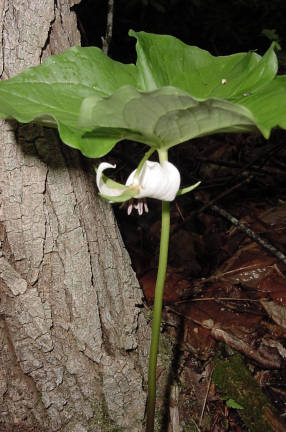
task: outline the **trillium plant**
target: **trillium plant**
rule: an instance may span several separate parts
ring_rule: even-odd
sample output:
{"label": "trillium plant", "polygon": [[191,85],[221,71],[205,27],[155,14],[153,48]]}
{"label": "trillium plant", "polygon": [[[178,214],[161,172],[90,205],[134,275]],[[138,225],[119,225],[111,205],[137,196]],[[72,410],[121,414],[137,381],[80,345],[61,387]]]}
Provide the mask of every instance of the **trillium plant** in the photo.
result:
{"label": "trillium plant", "polygon": [[[130,140],[130,152],[134,141],[146,146],[146,153],[136,169],[129,176],[125,184],[120,184],[106,176],[106,171],[116,167],[104,161],[96,168],[96,180],[101,197],[112,203],[129,201],[128,212],[135,206],[140,214],[147,210],[146,197],[162,200],[162,219],[159,263],[155,293],[149,366],[146,432],[154,431],[154,422],[156,391],[156,369],[164,286],[167,264],[170,224],[170,204],[176,197],[194,189],[198,184],[180,189],[181,180],[179,171],[168,159],[168,150],[173,147],[190,139],[216,133],[229,132],[247,132],[260,131],[267,139],[273,127],[286,128],[286,75],[277,76],[278,68],[274,42],[263,56],[250,52],[215,57],[208,52],[193,46],[188,46],[172,36],[151,34],[131,31],[129,35],[137,39],[137,60],[136,65],[117,62],[108,57],[97,47],[72,47],[61,54],[50,57],[37,67],[32,67],[12,78],[0,83],[0,116],[4,119],[14,118],[22,123],[37,122],[45,126],[57,128],[62,141],[68,146],[78,149],[87,157],[100,158],[108,154],[120,140]],[[150,156],[157,151],[158,161],[149,161]]]}

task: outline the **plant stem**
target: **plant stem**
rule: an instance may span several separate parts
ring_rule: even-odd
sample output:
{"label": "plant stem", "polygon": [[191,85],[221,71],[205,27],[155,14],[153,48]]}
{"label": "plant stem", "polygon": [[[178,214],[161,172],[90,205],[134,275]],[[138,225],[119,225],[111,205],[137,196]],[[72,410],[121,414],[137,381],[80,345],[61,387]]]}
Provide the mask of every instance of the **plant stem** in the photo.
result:
{"label": "plant stem", "polygon": [[161,227],[160,250],[159,262],[158,269],[155,292],[154,305],[153,310],[152,331],[150,353],[149,361],[148,384],[147,413],[146,432],[154,432],[154,426],[155,406],[156,398],[156,373],[158,349],[159,344],[161,317],[162,313],[163,295],[167,266],[168,253],[170,226],[170,203],[163,201],[162,204],[162,223]]}

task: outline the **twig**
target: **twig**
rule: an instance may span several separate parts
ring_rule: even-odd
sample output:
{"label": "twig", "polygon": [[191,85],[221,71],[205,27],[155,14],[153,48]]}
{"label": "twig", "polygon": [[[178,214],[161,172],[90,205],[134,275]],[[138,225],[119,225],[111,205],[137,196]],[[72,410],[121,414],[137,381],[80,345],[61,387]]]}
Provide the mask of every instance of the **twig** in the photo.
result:
{"label": "twig", "polygon": [[249,358],[253,359],[255,361],[259,364],[268,369],[279,369],[281,366],[280,362],[278,358],[272,354],[273,355],[264,358],[263,353],[260,353],[258,349],[254,349],[254,347],[240,339],[235,335],[220,328],[218,328],[214,325],[211,329],[211,335],[215,340],[223,342],[234,349],[240,352]]}
{"label": "twig", "polygon": [[198,432],[201,432],[201,430],[193,418],[190,418],[190,420],[195,426]]}
{"label": "twig", "polygon": [[237,219],[229,213],[223,209],[219,208],[217,205],[213,205],[212,204],[211,209],[219,214],[228,220],[234,225],[236,226],[238,230],[243,232],[245,233],[256,242],[258,243],[271,253],[273,255],[286,265],[286,256],[274,246],[250,229],[243,224]]}
{"label": "twig", "polygon": [[247,183],[250,183],[254,177],[252,174],[245,179],[239,183],[236,184],[231,187],[218,195],[211,200],[207,202],[199,209],[198,213],[201,213],[207,209],[207,208],[212,207],[213,204],[227,195],[228,195],[235,190],[239,188],[243,185]]}
{"label": "twig", "polygon": [[203,426],[202,425],[203,416],[205,411],[206,404],[209,392],[212,379],[212,376],[214,368],[215,362],[213,362],[212,368],[210,373],[209,380],[206,393],[204,400],[200,417],[199,423],[199,427]]}
{"label": "twig", "polygon": [[[182,222],[176,226],[172,229],[172,235],[173,235],[178,231],[181,229],[190,222],[195,215],[199,215],[200,214],[204,211],[209,208],[216,202],[220,199],[226,196],[243,185],[243,184],[248,183],[253,179],[253,175],[251,175],[239,183],[234,185],[230,188],[226,190],[211,200],[206,202],[199,199],[195,196],[195,200],[204,205],[197,210],[192,212],[191,213],[188,217],[182,218]],[[181,217],[181,213],[177,206],[177,209]]]}
{"label": "twig", "polygon": [[102,46],[103,52],[107,55],[109,51],[110,44],[112,39],[113,20],[114,8],[114,0],[108,0],[107,11],[107,15],[106,32],[105,37],[102,37]]}
{"label": "twig", "polygon": [[261,300],[253,299],[249,299],[247,298],[241,299],[229,297],[205,297],[203,298],[197,298],[181,300],[173,303],[171,303],[175,305],[184,303],[188,302],[207,301],[232,301],[251,302],[258,302]]}

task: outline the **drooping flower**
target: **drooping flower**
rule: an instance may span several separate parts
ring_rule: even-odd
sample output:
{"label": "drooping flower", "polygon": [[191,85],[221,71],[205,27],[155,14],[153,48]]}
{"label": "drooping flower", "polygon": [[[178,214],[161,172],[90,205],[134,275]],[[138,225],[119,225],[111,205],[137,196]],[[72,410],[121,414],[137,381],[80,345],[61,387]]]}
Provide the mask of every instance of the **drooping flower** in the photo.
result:
{"label": "drooping flower", "polygon": [[143,166],[139,173],[137,169],[130,174],[125,185],[123,185],[107,178],[103,173],[104,170],[108,168],[114,168],[117,166],[105,162],[101,163],[97,170],[96,182],[101,195],[110,202],[121,202],[126,201],[132,198],[142,199],[145,198],[153,198],[165,201],[173,201],[177,195],[180,185],[180,174],[177,168],[171,163],[167,161],[160,163],[147,160],[143,165]]}

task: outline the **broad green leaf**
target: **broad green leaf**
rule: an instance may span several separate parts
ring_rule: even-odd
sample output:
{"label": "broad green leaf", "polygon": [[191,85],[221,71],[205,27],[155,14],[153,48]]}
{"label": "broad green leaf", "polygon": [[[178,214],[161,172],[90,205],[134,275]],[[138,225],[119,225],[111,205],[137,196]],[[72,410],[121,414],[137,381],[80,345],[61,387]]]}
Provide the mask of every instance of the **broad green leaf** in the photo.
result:
{"label": "broad green leaf", "polygon": [[263,57],[253,52],[215,57],[206,51],[186,44],[171,36],[129,31],[137,40],[136,46],[138,57],[136,65],[126,65],[109,59],[100,49],[92,47],[88,48],[74,47],[57,56],[51,56],[41,65],[28,69],[15,77],[0,83],[0,116],[5,119],[14,118],[21,122],[36,121],[46,126],[58,128],[62,140],[70,146],[78,149],[88,157],[101,157],[108,153],[118,141],[125,139],[134,140],[156,148],[168,148],[192,138],[219,132],[245,132],[259,129],[267,138],[275,125],[286,129],[285,112],[286,77],[276,77],[277,61],[273,43]]}
{"label": "broad green leaf", "polygon": [[109,95],[122,86],[128,84],[136,84],[137,71],[134,65],[127,65],[114,61],[105,55],[100,49],[93,47],[86,48],[74,47],[61,54],[49,57],[44,63],[38,66],[29,68],[20,74],[10,79],[0,83],[0,117],[5,118],[13,118],[23,123],[35,121],[49,127],[58,127],[62,139],[66,144],[84,151],[85,146],[89,147],[94,145],[94,156],[98,157],[110,151],[117,141],[107,136],[98,146],[98,138],[93,139],[92,133],[84,137],[86,130],[79,130],[77,126],[80,107],[83,99],[89,96],[99,99]]}
{"label": "broad green leaf", "polygon": [[143,32],[135,32],[130,30],[129,34],[137,38],[137,64],[140,86],[144,90],[152,90],[165,86],[174,86],[186,91],[196,98],[201,99],[206,99],[210,97],[228,98],[235,95],[240,94],[250,89],[253,91],[274,78],[277,72],[277,60],[274,50],[275,44],[274,42],[263,57],[253,52],[242,53],[226,56],[212,56],[209,52],[194,46],[188,46],[173,36],[151,34]]}
{"label": "broad green leaf", "polygon": [[[277,71],[277,61],[273,43],[263,57],[253,52],[221,57],[215,57],[206,51],[185,44],[174,37],[130,31],[130,35],[137,37],[137,49],[138,89],[132,87],[120,89],[107,99],[98,100],[92,96],[83,102],[79,121],[81,127],[97,128],[101,126],[112,129],[123,128],[125,138],[136,140],[157,148],[168,148],[192,138],[219,132],[245,132],[259,129],[268,138],[272,127],[279,125],[283,128],[285,113],[283,99],[279,91],[273,95],[272,86],[279,88],[283,93],[286,89],[286,82],[281,80],[279,85],[275,79]],[[275,104],[275,98],[281,98],[280,107]],[[246,99],[251,95],[259,94],[259,98],[252,98]],[[267,115],[272,108],[271,116]],[[120,134],[118,141],[123,139]],[[249,108],[245,111],[242,106]]]}
{"label": "broad green leaf", "polygon": [[65,125],[64,123],[60,122],[58,127],[60,136],[63,142],[72,147],[78,149],[86,156],[92,158],[99,158],[109,153],[119,140],[118,138],[118,134],[113,132],[109,130],[104,129],[104,134],[101,130],[91,131],[87,130],[83,128],[81,129],[74,127],[70,127]]}
{"label": "broad green leaf", "polygon": [[[108,131],[118,131],[118,140],[125,138],[136,140],[157,148],[168,148],[192,138],[218,132],[236,132],[248,130],[255,130],[256,126],[250,111],[244,107],[219,99],[208,99],[204,101],[196,100],[187,93],[174,87],[164,87],[155,91],[141,92],[130,86],[126,86],[121,88],[108,98],[103,99],[99,101],[95,98],[91,97],[83,101],[79,126],[89,128],[103,126]],[[124,128],[124,132],[120,130],[120,126]]]}
{"label": "broad green leaf", "polygon": [[272,128],[278,126],[286,130],[286,75],[278,76],[272,81],[262,87],[257,91],[241,97],[235,100],[236,103],[244,106],[250,110],[253,113],[255,121],[257,125],[266,138],[268,138]]}

